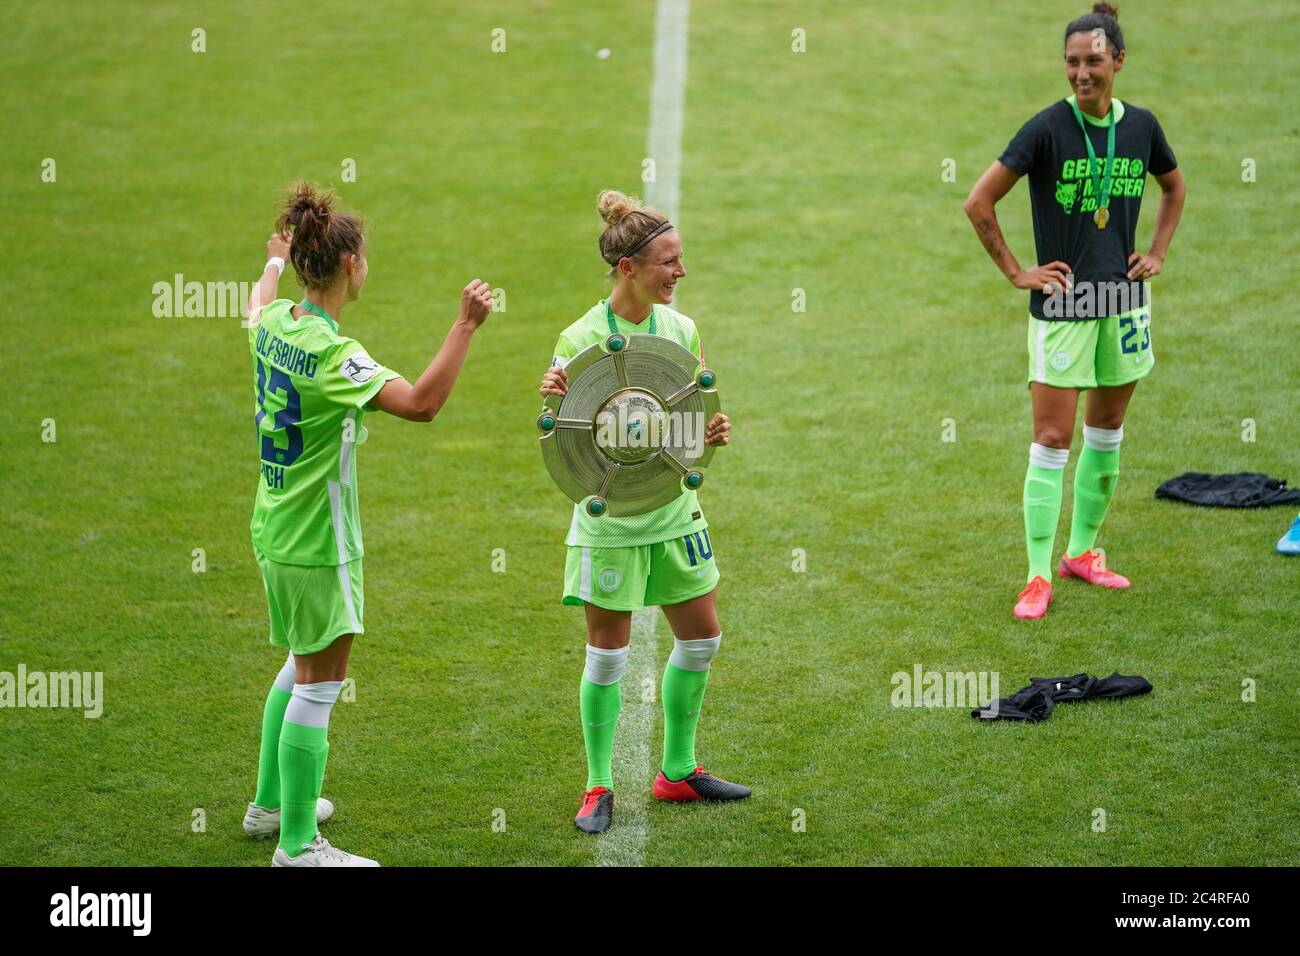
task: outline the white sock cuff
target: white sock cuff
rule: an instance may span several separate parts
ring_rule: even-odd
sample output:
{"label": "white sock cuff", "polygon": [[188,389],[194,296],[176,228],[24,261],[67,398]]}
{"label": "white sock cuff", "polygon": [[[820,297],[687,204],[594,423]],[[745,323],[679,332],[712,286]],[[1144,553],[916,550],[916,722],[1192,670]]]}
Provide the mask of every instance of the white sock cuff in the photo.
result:
{"label": "white sock cuff", "polygon": [[284,721],[315,728],[326,728],[328,724],[329,714],[341,691],[344,682],[338,681],[309,684],[294,683],[292,691],[292,696],[285,713]]}
{"label": "white sock cuff", "polygon": [[274,683],[274,688],[283,692],[291,694],[294,686],[296,675],[296,665],[294,656],[290,653],[286,662],[278,673]]}
{"label": "white sock cuff", "polygon": [[706,671],[710,669],[711,661],[720,647],[721,633],[717,636],[709,639],[684,641],[675,637],[673,650],[670,655],[668,663],[683,670],[694,671]]}
{"label": "white sock cuff", "polygon": [[1069,454],[1069,449],[1058,449],[1036,443],[1031,443],[1029,451],[1029,460],[1030,464],[1047,469],[1063,469],[1067,465]]}
{"label": "white sock cuff", "polygon": [[1116,429],[1106,429],[1089,426],[1085,424],[1083,428],[1084,445],[1097,451],[1118,451],[1123,438],[1123,425]]}
{"label": "white sock cuff", "polygon": [[621,679],[627,664],[631,645],[613,649],[606,649],[588,645],[587,649],[584,675],[591,683],[603,686],[614,684]]}

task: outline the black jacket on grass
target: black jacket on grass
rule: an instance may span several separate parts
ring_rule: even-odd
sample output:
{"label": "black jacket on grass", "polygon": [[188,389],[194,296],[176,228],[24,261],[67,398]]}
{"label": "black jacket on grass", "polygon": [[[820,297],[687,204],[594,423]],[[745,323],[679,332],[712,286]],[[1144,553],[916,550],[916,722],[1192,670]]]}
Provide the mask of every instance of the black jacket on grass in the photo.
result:
{"label": "black jacket on grass", "polygon": [[1152,686],[1145,678],[1138,676],[1126,676],[1113,672],[1108,678],[1097,678],[1081,673],[1070,677],[1030,678],[1031,683],[1009,698],[1004,698],[985,708],[971,711],[972,717],[988,720],[1017,720],[1037,722],[1048,718],[1058,703],[1108,698],[1113,699],[1152,692]]}
{"label": "black jacket on grass", "polygon": [[1300,489],[1287,489],[1285,480],[1272,478],[1262,473],[1246,472],[1214,475],[1206,473],[1188,472],[1161,483],[1155,493],[1155,497],[1214,507],[1248,508],[1300,502]]}

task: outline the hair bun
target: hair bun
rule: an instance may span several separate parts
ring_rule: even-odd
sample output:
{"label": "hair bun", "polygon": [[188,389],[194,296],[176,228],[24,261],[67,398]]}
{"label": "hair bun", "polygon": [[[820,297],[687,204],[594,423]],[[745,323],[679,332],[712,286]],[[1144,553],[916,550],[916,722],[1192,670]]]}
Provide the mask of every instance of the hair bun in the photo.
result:
{"label": "hair bun", "polygon": [[641,205],[637,197],[626,195],[619,191],[611,189],[605,189],[598,195],[597,209],[603,221],[609,226],[617,226],[627,215],[640,209]]}
{"label": "hair bun", "polygon": [[328,230],[332,212],[332,205],[334,198],[333,190],[319,190],[312,182],[297,182],[293,188],[287,212],[288,221],[296,230],[305,223],[315,231],[324,232]]}
{"label": "hair bun", "polygon": [[1098,2],[1093,4],[1093,12],[1095,13],[1107,15],[1115,19],[1119,17],[1119,11],[1117,7],[1113,6],[1109,3],[1103,2]]}
{"label": "hair bun", "polygon": [[343,257],[360,252],[363,248],[364,222],[354,214],[334,209],[335,192],[306,181],[299,181],[293,185],[282,203],[275,230],[281,233],[291,230],[290,258],[301,284],[308,288],[318,289],[328,287],[338,275]]}

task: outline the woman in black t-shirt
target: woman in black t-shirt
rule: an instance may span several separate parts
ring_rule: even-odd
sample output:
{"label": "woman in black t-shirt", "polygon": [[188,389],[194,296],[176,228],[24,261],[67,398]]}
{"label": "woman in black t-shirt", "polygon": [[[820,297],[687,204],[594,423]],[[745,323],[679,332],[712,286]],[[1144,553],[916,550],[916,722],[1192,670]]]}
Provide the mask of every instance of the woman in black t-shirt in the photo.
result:
{"label": "woman in black t-shirt", "polygon": [[[1073,435],[1079,392],[1085,390],[1084,447],[1077,467],[1070,538],[1058,573],[1108,588],[1128,588],[1129,580],[1105,568],[1104,552],[1094,549],[1097,534],[1116,487],[1123,419],[1136,384],[1152,367],[1150,308],[1145,281],[1159,274],[1182,211],[1185,189],[1175,158],[1153,113],[1112,97],[1115,75],[1125,64],[1124,42],[1113,6],[1098,2],[1091,13],[1071,22],[1065,30],[1064,66],[1073,94],[1031,117],[973,188],[964,208],[992,259],[1016,288],[1031,290],[1028,344],[1033,433],[1023,499],[1029,568],[1028,581],[1013,610],[1016,618],[1042,618],[1051,602],[1051,555],[1061,505],[1064,469]],[[1038,266],[1023,269],[1007,247],[996,217],[995,204],[1028,173]],[[1145,255],[1135,250],[1135,231],[1148,172],[1161,187],[1154,239]]]}

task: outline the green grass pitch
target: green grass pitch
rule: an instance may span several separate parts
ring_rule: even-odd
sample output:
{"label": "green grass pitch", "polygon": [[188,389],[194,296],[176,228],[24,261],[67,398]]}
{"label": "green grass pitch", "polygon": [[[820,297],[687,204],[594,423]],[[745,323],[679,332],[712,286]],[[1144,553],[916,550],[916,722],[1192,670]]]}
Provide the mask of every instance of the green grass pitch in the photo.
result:
{"label": "green grass pitch", "polygon": [[[1116,94],[1158,113],[1189,184],[1186,213],[1154,292],[1156,367],[1130,407],[1120,488],[1100,541],[1135,588],[1113,595],[1066,581],[1044,622],[1016,622],[1009,613],[1024,572],[1020,496],[1031,426],[1024,380],[1025,298],[997,275],[960,209],[969,187],[1027,117],[1066,93],[1059,33],[1088,3],[768,3],[696,3],[691,15],[680,218],[687,268],[681,307],[696,319],[736,430],[701,492],[720,563],[723,640],[701,722],[699,755],[709,769],[755,786],[752,800],[725,806],[650,806],[643,851],[646,864],[1297,864],[1298,562],[1271,553],[1292,513],[1209,511],[1152,500],[1154,486],[1177,472],[1259,470],[1300,482],[1293,276],[1299,201],[1293,3],[1135,5],[1121,13],[1130,52]],[[267,645],[265,602],[247,531],[255,480],[248,353],[238,318],[155,318],[154,282],[252,280],[261,266],[278,190],[301,176],[332,185],[370,221],[370,279],[342,325],[384,363],[417,375],[447,331],[461,286],[478,276],[507,291],[507,310],[488,318],[446,411],[429,427],[371,415],[359,465],[366,543],[366,631],[353,652],[354,700],[335,707],[325,792],[340,806],[327,837],[387,864],[592,865],[599,850],[570,824],[585,777],[576,701],[584,634],[580,613],[558,604],[569,506],[548,479],[535,445],[536,386],[558,332],[606,293],[593,198],[606,185],[638,192],[648,119],[654,11],[648,2],[348,5],[85,2],[16,9],[0,43],[7,106],[0,158],[0,212],[9,251],[0,279],[10,392],[0,423],[7,507],[0,511],[0,669],[103,671],[105,712],[0,709],[0,864],[267,865],[272,845],[247,841],[238,824],[254,786],[262,700],[283,656]],[[928,670],[997,671],[1008,694],[1034,675],[1119,670],[1151,679],[1153,696],[1063,709],[1042,726],[983,725],[955,709],[894,709],[890,675],[919,663]],[[1023,263],[1034,255],[1024,183],[998,209],[1011,246]],[[1138,243],[1150,241],[1158,192],[1150,183]],[[1064,547],[1076,438],[1057,548]],[[806,30],[807,53],[791,52],[792,29]],[[650,779],[619,779],[621,794],[649,787]],[[506,29],[506,52],[492,53],[492,29]]]}

